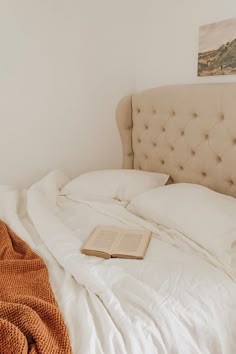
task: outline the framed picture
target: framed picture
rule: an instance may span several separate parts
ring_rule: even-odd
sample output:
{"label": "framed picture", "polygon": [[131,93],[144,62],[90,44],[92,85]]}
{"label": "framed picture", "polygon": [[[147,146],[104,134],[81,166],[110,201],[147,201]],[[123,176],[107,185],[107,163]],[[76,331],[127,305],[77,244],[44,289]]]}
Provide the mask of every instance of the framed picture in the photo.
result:
{"label": "framed picture", "polygon": [[199,32],[199,41],[198,64],[198,76],[222,75],[229,74],[236,74],[236,18],[233,18],[222,21],[206,25],[200,27]]}

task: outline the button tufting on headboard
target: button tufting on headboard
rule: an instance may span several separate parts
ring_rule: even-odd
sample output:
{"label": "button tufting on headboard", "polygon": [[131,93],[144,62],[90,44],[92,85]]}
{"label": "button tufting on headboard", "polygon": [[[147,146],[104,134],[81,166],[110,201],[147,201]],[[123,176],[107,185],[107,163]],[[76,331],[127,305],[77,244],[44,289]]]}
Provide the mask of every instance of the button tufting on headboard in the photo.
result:
{"label": "button tufting on headboard", "polygon": [[117,109],[117,120],[122,140],[123,152],[123,168],[132,168],[169,173],[175,182],[185,182],[201,184],[220,192],[236,197],[236,83],[229,83],[225,84],[215,84],[181,85],[162,87],[138,93],[124,98],[120,103]]}
{"label": "button tufting on headboard", "polygon": [[221,113],[220,115],[220,119],[222,122],[225,118],[223,113]]}

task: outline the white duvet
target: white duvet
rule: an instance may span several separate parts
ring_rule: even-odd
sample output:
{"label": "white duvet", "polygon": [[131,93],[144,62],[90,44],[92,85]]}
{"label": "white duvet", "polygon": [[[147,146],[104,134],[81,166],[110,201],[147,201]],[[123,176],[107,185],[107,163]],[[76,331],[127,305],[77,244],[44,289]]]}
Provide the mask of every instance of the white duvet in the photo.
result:
{"label": "white duvet", "polygon": [[[113,204],[81,201],[77,202],[60,195],[60,188],[68,181],[62,174],[54,172],[23,193],[9,187],[0,188],[0,218],[4,221],[39,254],[44,258],[48,267],[52,286],[69,330],[73,352],[83,354],[137,354],[141,353],[176,354],[236,354],[236,285],[233,273],[220,264],[188,239],[174,230],[155,226],[132,214],[121,204]],[[133,228],[147,228],[154,233],[144,260],[111,259],[107,260],[82,255],[79,250],[83,242],[95,226],[100,224],[123,226]]]}

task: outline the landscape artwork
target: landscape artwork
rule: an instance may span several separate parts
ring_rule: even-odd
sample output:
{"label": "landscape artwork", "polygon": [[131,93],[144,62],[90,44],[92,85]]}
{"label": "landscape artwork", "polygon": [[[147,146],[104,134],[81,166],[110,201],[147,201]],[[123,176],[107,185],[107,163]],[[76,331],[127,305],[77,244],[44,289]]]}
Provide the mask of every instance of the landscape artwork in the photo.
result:
{"label": "landscape artwork", "polygon": [[206,25],[200,27],[199,34],[199,42],[198,65],[198,76],[223,75],[236,73],[236,18],[226,20]]}

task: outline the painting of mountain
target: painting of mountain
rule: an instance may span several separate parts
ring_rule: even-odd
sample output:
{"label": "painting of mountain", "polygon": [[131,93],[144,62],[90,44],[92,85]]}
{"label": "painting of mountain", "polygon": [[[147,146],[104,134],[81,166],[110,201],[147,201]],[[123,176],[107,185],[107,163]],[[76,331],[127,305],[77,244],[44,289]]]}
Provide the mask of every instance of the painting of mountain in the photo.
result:
{"label": "painting of mountain", "polygon": [[199,32],[199,42],[198,65],[198,76],[222,75],[229,74],[236,74],[236,18],[230,19],[214,23],[207,25],[201,26]]}

